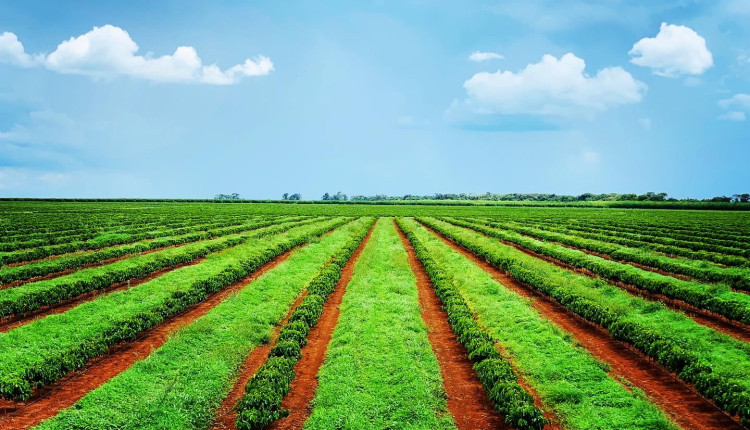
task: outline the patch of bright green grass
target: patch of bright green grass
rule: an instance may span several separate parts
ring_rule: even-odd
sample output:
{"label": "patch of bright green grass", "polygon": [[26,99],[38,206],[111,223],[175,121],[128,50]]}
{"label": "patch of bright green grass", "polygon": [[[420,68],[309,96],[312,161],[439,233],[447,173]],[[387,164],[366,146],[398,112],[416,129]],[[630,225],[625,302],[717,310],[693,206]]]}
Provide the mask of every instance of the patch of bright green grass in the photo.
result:
{"label": "patch of bright green grass", "polygon": [[526,299],[494,280],[491,275],[412,220],[406,219],[403,223],[412,230],[454,283],[479,321],[497,341],[526,381],[538,394],[546,408],[552,410],[560,423],[569,429],[664,429],[675,428],[659,409],[650,403],[639,390],[631,392],[607,374],[607,366],[594,358],[574,341],[571,336],[540,315]]}
{"label": "patch of bright green grass", "polygon": [[212,423],[216,410],[232,387],[243,362],[253,349],[269,339],[272,329],[287,313],[294,300],[331,257],[354,235],[373,220],[361,219],[343,227],[295,252],[286,260],[179,332],[151,355],[87,395],[72,407],[37,428],[45,429],[99,428],[138,429],[188,429],[207,428]]}
{"label": "patch of bright green grass", "polygon": [[406,252],[391,219],[385,218],[379,220],[367,245],[360,256],[344,296],[338,323],[329,346],[324,364],[319,373],[319,384],[313,404],[313,413],[305,425],[305,429],[437,429],[456,428],[447,410],[446,398],[438,363],[428,340],[426,327],[421,318],[415,278],[408,261]]}

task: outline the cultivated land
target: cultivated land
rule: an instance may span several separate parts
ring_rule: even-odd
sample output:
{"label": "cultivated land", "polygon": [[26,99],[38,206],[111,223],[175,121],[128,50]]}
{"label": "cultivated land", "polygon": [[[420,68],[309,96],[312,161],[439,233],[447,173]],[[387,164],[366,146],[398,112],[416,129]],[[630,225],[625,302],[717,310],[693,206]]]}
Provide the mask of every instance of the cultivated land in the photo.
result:
{"label": "cultivated land", "polygon": [[495,205],[309,204],[174,202],[76,202],[0,201],[0,429],[332,429],[478,429],[719,429],[750,428],[750,212],[609,207],[504,207]]}

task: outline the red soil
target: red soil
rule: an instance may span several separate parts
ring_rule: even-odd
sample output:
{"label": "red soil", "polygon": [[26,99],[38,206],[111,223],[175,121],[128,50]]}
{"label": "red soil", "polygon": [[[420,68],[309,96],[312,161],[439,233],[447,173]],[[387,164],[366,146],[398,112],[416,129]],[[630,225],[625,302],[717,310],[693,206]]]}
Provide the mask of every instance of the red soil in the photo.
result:
{"label": "red soil", "polygon": [[286,324],[296,308],[302,301],[306,295],[305,291],[295,301],[282,321],[277,325],[272,334],[271,339],[268,343],[257,347],[253,350],[241,368],[240,373],[231,391],[224,400],[219,408],[214,422],[210,428],[215,430],[230,429],[235,429],[236,413],[233,408],[239,400],[244,396],[246,385],[257,372],[261,365],[265,363],[271,351],[275,344],[282,327]]}
{"label": "red soil", "polygon": [[141,335],[137,340],[113,346],[105,355],[90,360],[85,367],[74,372],[57,382],[36,391],[29,401],[16,403],[0,400],[0,409],[3,413],[0,417],[0,429],[25,429],[38,425],[41,421],[54,416],[61,410],[71,406],[89,392],[98,387],[139,361],[149,356],[151,352],[163,345],[173,333],[204,315],[218,304],[282,262],[297,248],[294,248],[259,268],[256,272],[215,294],[181,314],[172,317]]}
{"label": "red soil", "polygon": [[688,429],[711,430],[742,428],[737,422],[695,391],[692,386],[681,381],[668,371],[624,343],[614,341],[606,330],[583,319],[570,311],[549,297],[544,295],[530,286],[519,282],[507,274],[433,230],[424,226],[450,246],[492,275],[495,280],[511,290],[531,300],[531,304],[541,315],[572,335],[577,341],[596,358],[610,366],[612,376],[626,380],[643,391],[653,403],[660,407],[672,420],[680,426]]}
{"label": "red soil", "polygon": [[448,316],[434,290],[429,277],[415,253],[413,247],[401,229],[396,225],[398,231],[408,255],[409,262],[417,280],[417,287],[422,317],[428,329],[428,338],[437,357],[447,396],[447,406],[456,423],[458,429],[467,430],[496,428],[501,429],[512,429],[510,425],[506,424],[501,414],[495,410],[475,371],[464,346],[459,342],[448,321]]}
{"label": "red soil", "polygon": [[40,308],[32,312],[4,319],[0,324],[0,332],[5,332],[29,323],[35,320],[43,318],[49,315],[63,313],[81,304],[95,299],[104,294],[135,287],[161,276],[168,272],[184,267],[195,265],[205,260],[205,257],[201,257],[189,262],[166,268],[153,272],[146,277],[129,280],[114,284],[104,288],[88,292],[60,302]]}
{"label": "red soil", "polygon": [[302,357],[295,366],[295,376],[289,392],[282,401],[282,408],[289,410],[289,415],[269,426],[271,430],[288,429],[301,429],[311,412],[309,405],[313,398],[318,385],[317,376],[319,370],[322,365],[334,330],[337,324],[340,311],[340,306],[348,284],[353,274],[356,262],[371,236],[374,226],[373,225],[342,271],[342,275],[334,290],[325,302],[322,314],[316,326],[311,329],[306,346],[301,349]]}
{"label": "red soil", "polygon": [[[633,285],[609,279],[598,275],[585,268],[577,267],[561,261],[555,258],[535,252],[512,242],[485,235],[487,237],[514,248],[532,257],[546,261],[562,268],[594,278],[600,279],[610,284],[621,288],[633,294],[651,301],[661,302],[670,309],[682,312],[687,316],[701,324],[745,342],[750,342],[750,326],[737,321],[730,320],[723,316],[692,305],[683,301],[671,298],[657,293],[653,293]],[[484,236],[483,232],[475,232]]]}

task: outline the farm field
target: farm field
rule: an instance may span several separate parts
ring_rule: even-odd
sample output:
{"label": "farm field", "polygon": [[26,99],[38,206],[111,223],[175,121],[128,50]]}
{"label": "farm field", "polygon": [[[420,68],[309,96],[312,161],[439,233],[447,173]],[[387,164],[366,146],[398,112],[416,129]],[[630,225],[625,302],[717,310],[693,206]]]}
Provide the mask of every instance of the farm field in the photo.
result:
{"label": "farm field", "polygon": [[0,201],[0,429],[537,429],[750,429],[750,212],[599,207],[532,207],[468,205],[219,203],[134,201]]}

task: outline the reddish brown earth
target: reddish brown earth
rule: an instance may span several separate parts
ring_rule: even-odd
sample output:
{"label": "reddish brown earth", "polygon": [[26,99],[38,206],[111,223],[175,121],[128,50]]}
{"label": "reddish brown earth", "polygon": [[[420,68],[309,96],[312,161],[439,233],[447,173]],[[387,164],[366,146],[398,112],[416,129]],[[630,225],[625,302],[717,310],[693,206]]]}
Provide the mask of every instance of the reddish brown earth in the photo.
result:
{"label": "reddish brown earth", "polygon": [[215,294],[181,314],[169,318],[159,325],[142,334],[137,340],[114,346],[104,355],[90,360],[84,368],[74,372],[57,382],[36,391],[28,402],[13,402],[0,400],[0,429],[25,429],[38,425],[41,421],[54,416],[61,410],[71,406],[89,392],[98,387],[139,361],[164,344],[173,333],[204,315],[228,297],[244,288],[250,283],[288,258],[294,248],[259,268],[256,272]]}
{"label": "reddish brown earth", "polygon": [[288,429],[301,429],[311,412],[309,405],[313,398],[318,385],[317,377],[319,369],[322,365],[334,330],[337,324],[340,311],[340,306],[348,284],[353,274],[356,263],[362,251],[370,239],[374,226],[373,225],[342,271],[342,275],[336,287],[325,302],[322,314],[316,326],[311,329],[306,346],[301,349],[302,357],[295,366],[295,377],[287,394],[282,401],[282,408],[289,410],[289,415],[269,426],[271,430]]}
{"label": "reddish brown earth", "polygon": [[737,321],[730,320],[723,316],[704,309],[699,308],[688,303],[659,294],[650,292],[634,285],[612,280],[598,275],[587,269],[574,266],[552,257],[535,252],[517,244],[494,237],[487,236],[480,232],[474,232],[506,245],[510,246],[532,257],[546,261],[562,268],[594,278],[600,279],[610,284],[621,288],[635,295],[651,301],[661,302],[670,309],[682,312],[698,323],[745,342],[750,342],[750,326]]}
{"label": "reddish brown earth", "polygon": [[260,367],[266,362],[271,350],[275,344],[282,327],[286,324],[296,308],[302,301],[306,295],[306,291],[298,297],[282,321],[277,325],[272,334],[271,339],[268,343],[257,347],[253,350],[241,368],[240,373],[231,391],[224,400],[219,408],[214,422],[210,428],[216,430],[235,429],[236,413],[233,408],[239,400],[243,397],[246,385],[257,372]]}
{"label": "reddish brown earth", "polygon": [[587,321],[573,313],[552,299],[531,287],[518,281],[454,242],[425,226],[430,231],[454,249],[492,275],[495,280],[511,290],[531,300],[531,304],[541,315],[572,335],[577,341],[596,358],[610,366],[612,376],[622,379],[639,388],[676,423],[682,428],[702,430],[741,429],[741,425],[695,391],[692,386],[681,381],[668,371],[622,342],[614,341],[606,330]]}
{"label": "reddish brown earth", "polygon": [[416,277],[421,316],[428,328],[428,337],[439,364],[447,397],[447,406],[456,423],[458,429],[467,430],[496,428],[501,429],[511,429],[512,427],[504,422],[503,416],[495,410],[475,371],[464,346],[459,342],[448,321],[448,316],[434,290],[429,277],[415,253],[413,247],[401,229],[396,225],[397,230],[406,249],[412,270]]}
{"label": "reddish brown earth", "polygon": [[201,257],[189,262],[166,268],[153,272],[146,277],[129,280],[114,284],[108,287],[88,292],[52,305],[46,306],[25,314],[4,319],[0,323],[0,332],[5,332],[45,317],[49,315],[63,313],[81,304],[95,299],[104,294],[135,287],[161,276],[168,272],[184,267],[195,265],[205,260],[205,257]]}

